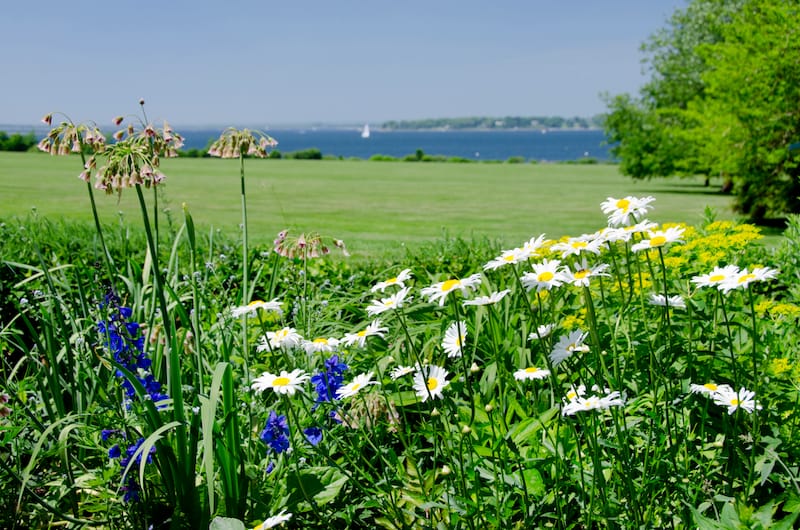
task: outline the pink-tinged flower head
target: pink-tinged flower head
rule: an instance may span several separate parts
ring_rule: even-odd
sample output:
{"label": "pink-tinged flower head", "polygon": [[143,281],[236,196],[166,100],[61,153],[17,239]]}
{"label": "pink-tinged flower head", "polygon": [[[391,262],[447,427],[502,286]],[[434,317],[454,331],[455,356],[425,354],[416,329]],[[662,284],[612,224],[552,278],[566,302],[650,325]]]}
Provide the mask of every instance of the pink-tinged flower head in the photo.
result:
{"label": "pink-tinged flower head", "polygon": [[45,124],[49,126],[51,126],[53,117],[52,113],[49,113],[43,117],[41,121]]}
{"label": "pink-tinged flower head", "polygon": [[119,126],[122,122],[124,118],[122,117],[124,116],[117,116],[113,119],[113,123],[115,126]]}

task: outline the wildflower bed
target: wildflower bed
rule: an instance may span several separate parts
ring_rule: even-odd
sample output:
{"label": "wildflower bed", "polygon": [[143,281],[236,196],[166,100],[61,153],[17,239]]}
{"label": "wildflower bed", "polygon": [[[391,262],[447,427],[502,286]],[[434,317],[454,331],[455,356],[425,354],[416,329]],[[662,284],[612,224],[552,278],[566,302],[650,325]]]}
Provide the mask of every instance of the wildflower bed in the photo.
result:
{"label": "wildflower bed", "polygon": [[512,249],[468,248],[447,260],[410,256],[406,262],[354,271],[343,258],[324,258],[330,247],[347,251],[341,241],[312,234],[279,233],[272,248],[248,249],[244,154],[265,154],[271,139],[245,131],[231,131],[211,150],[240,160],[243,231],[233,262],[196,234],[190,212],[171,241],[159,241],[157,215],[158,160],[181,140],[168,126],[124,129],[113,146],[104,146],[90,130],[65,122],[41,147],[58,151],[65,141],[94,147],[83,177],[116,194],[132,187],[141,202],[147,252],[120,258],[97,222],[98,263],[43,255],[36,233],[26,235],[39,263],[3,262],[11,281],[2,283],[15,314],[3,323],[2,459],[4,526],[213,527],[384,528],[668,528],[791,527],[798,518],[797,356],[797,263],[791,250],[799,233],[794,222],[785,245],[770,253],[753,244],[760,236],[753,226],[711,220],[698,227],[649,223],[652,197],[610,198],[601,205],[606,226],[594,233],[551,240],[540,234]]}

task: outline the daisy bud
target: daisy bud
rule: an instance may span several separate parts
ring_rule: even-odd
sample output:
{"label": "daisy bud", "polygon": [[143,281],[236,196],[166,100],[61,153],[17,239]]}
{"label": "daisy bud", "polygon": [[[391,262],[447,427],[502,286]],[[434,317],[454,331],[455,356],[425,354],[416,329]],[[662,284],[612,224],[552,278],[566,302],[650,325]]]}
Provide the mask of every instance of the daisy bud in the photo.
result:
{"label": "daisy bud", "polygon": [[492,404],[486,404],[484,408],[487,413],[490,413],[493,409],[493,408]]}
{"label": "daisy bud", "polygon": [[472,430],[471,429],[468,425],[464,425],[461,430],[461,433],[465,435],[469,434]]}
{"label": "daisy bud", "polygon": [[474,362],[473,362],[470,368],[471,373],[476,373],[480,371],[480,369],[478,365]]}
{"label": "daisy bud", "polygon": [[434,408],[431,413],[431,416],[438,416],[440,415],[440,411],[439,413],[438,408]]}
{"label": "daisy bud", "polygon": [[451,470],[448,465],[444,465],[441,470],[441,474],[446,476],[450,474],[451,474]]}

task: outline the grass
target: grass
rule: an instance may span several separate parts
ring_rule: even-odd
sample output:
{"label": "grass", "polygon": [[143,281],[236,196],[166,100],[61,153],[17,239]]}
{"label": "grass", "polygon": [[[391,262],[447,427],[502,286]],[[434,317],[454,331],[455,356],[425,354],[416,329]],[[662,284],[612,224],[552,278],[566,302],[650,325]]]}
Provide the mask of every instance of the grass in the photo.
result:
{"label": "grass", "polygon": [[[650,219],[657,222],[683,221],[692,224],[701,221],[705,207],[713,208],[721,219],[733,219],[730,197],[716,193],[714,188],[705,188],[699,179],[676,179],[635,182],[621,175],[616,165],[508,164],[462,164],[342,161],[248,160],[246,166],[250,236],[255,243],[269,243],[279,230],[288,227],[298,231],[315,231],[345,240],[354,253],[386,252],[401,246],[413,246],[440,238],[444,234],[467,238],[488,238],[506,245],[517,245],[539,232],[554,237],[595,231],[606,222],[598,204],[609,196],[650,195],[657,197],[657,208]],[[38,214],[90,221],[91,215],[85,187],[76,178],[81,166],[78,157],[52,157],[37,153],[0,153],[0,210],[5,216],[26,214],[35,208]],[[159,201],[179,219],[181,206],[185,202],[202,229],[216,228],[231,234],[238,233],[240,214],[237,160],[199,159],[164,159],[161,170],[168,176]],[[103,224],[116,222],[120,211],[128,219],[138,219],[138,207],[134,193],[126,193],[122,198],[98,196],[98,206]]]}

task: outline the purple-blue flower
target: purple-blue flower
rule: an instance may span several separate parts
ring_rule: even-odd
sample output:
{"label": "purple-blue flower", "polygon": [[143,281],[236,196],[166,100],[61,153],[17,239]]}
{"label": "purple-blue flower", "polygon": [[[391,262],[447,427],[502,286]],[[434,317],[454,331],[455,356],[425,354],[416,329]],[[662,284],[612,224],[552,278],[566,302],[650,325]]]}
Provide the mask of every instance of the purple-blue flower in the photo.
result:
{"label": "purple-blue flower", "polygon": [[277,415],[274,411],[270,411],[266,424],[260,435],[260,439],[269,446],[271,450],[277,453],[282,453],[290,448],[289,434],[290,433],[287,419],[285,415]]}
{"label": "purple-blue flower", "polygon": [[313,446],[318,445],[322,439],[323,435],[322,430],[317,427],[310,427],[303,430],[304,434],[309,443]]}
{"label": "purple-blue flower", "polygon": [[346,364],[340,361],[338,355],[334,355],[325,361],[324,366],[324,370],[312,376],[310,380],[314,386],[317,396],[317,403],[333,401],[336,397],[336,390],[342,386],[343,382],[343,374],[349,368]]}

